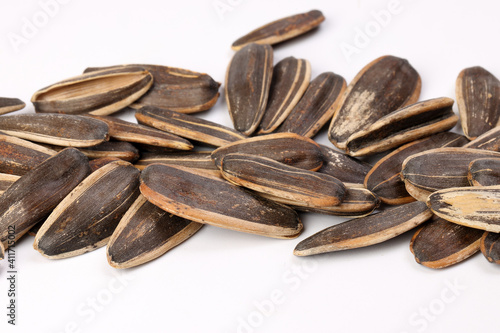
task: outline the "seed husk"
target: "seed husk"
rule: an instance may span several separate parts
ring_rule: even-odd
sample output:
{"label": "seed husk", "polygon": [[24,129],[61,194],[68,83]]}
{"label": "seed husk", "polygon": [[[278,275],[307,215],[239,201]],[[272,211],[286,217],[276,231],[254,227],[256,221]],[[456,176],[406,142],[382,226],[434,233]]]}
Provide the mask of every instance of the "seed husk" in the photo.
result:
{"label": "seed husk", "polygon": [[246,138],[246,136],[232,129],[201,118],[164,109],[152,107],[143,107],[136,111],[135,116],[139,123],[149,126],[186,138],[214,146],[222,146],[235,141],[241,140]]}
{"label": "seed husk", "polygon": [[221,178],[213,176],[199,170],[183,168],[176,166],[156,164],[148,167],[142,171],[140,191],[149,201],[166,211],[178,216],[200,223],[208,224],[228,229],[276,238],[288,239],[297,237],[302,231],[303,226],[297,213],[289,208],[261,197],[226,181]]}
{"label": "seed husk", "polygon": [[33,95],[31,100],[35,107],[35,111],[41,113],[53,113],[76,114],[89,113],[97,115],[108,115],[117,111],[129,105],[140,97],[150,88],[153,83],[153,76],[147,71],[139,67],[132,67],[128,68],[114,68],[101,70],[77,76],[54,84],[38,91]]}
{"label": "seed husk", "polygon": [[245,187],[258,192],[268,194],[286,199],[292,200],[303,206],[320,208],[324,206],[335,206],[341,203],[345,195],[346,190],[344,184],[337,179],[329,175],[301,169],[285,165],[268,158],[253,155],[243,154],[229,154],[223,157],[222,164],[221,173],[224,178],[236,185]]}
{"label": "seed husk", "polygon": [[421,81],[419,75],[407,60],[392,56],[383,56],[373,61],[363,68],[350,83],[338,104],[329,129],[329,140],[340,149],[346,149],[346,140],[353,134],[365,129],[382,117],[398,109],[417,102],[421,88]]}
{"label": "seed husk", "polygon": [[206,74],[179,68],[156,65],[140,64],[132,64],[130,65],[123,65],[100,68],[86,68],[85,73],[103,69],[140,67],[151,73],[154,78],[154,82],[150,89],[130,106],[137,109],[143,106],[148,106],[159,107],[182,113],[193,113],[208,110],[214,106],[219,96],[219,91],[220,83],[213,80],[213,78]]}
{"label": "seed husk", "polygon": [[472,148],[500,152],[500,126],[492,129],[479,136],[475,139],[463,146],[467,148]]}
{"label": "seed husk", "polygon": [[164,154],[148,153],[143,153],[140,159],[134,164],[140,171],[152,164],[167,164],[183,166],[189,168],[213,170],[218,170],[211,158],[211,151],[194,151],[192,152],[185,152]]}
{"label": "seed husk", "polygon": [[265,44],[273,45],[290,39],[303,34],[319,26],[325,19],[322,13],[318,10],[312,10],[308,12],[294,15],[276,20],[258,28],[243,36],[234,42],[232,45],[232,50],[239,50],[250,43]]}
{"label": "seed husk", "polygon": [[485,232],[481,238],[480,247],[481,251],[488,261],[493,263],[500,264],[500,233]]}
{"label": "seed husk", "polygon": [[228,67],[226,75],[225,86],[226,100],[231,118],[235,129],[240,132],[246,135],[250,135],[256,130],[260,123],[266,109],[273,72],[273,49],[268,45],[249,44],[237,52],[233,57]]}
{"label": "seed husk", "polygon": [[8,226],[15,226],[15,241],[26,233],[39,221],[47,216],[59,203],[69,193],[90,173],[90,169],[87,158],[76,149],[68,148],[43,162],[21,177],[0,196],[0,241],[4,243],[4,247],[7,248]]}
{"label": "seed husk", "polygon": [[320,145],[324,160],[323,166],[318,171],[318,172],[330,175],[345,183],[363,184],[365,177],[372,167],[370,164],[361,161],[357,159],[326,146]]}
{"label": "seed husk", "polygon": [[274,66],[267,107],[258,129],[258,134],[268,134],[276,130],[287,117],[299,101],[308,87],[311,76],[311,67],[309,61],[302,59],[297,59],[293,57],[287,57],[279,62]]}
{"label": "seed husk", "polygon": [[4,114],[12,112],[23,109],[26,105],[24,102],[17,98],[8,98],[0,97],[0,114]]}
{"label": "seed husk", "polygon": [[466,227],[452,223],[434,215],[429,222],[418,229],[415,233],[410,244],[410,251],[414,254],[416,262],[430,268],[437,269],[448,267],[459,263],[473,255],[479,251],[481,238],[484,233],[483,231]]}
{"label": "seed husk", "polygon": [[380,159],[367,174],[364,183],[365,187],[379,196],[384,203],[392,205],[397,205],[411,202],[415,200],[406,190],[404,182],[400,177],[403,161],[410,156],[428,150],[441,147],[460,147],[469,141],[464,136],[450,132],[442,132],[426,138],[409,143],[388,154]]}
{"label": "seed husk", "polygon": [[72,115],[60,114],[20,114],[0,117],[0,131],[6,134],[17,137],[36,142],[68,147],[87,147],[96,145],[109,139],[107,124],[96,119]]}
{"label": "seed husk", "polygon": [[500,158],[487,158],[485,159],[481,159],[473,160],[469,165],[468,179],[471,186],[487,186],[500,185]]}
{"label": "seed husk", "polygon": [[319,145],[311,139],[303,137],[293,133],[277,133],[250,138],[232,143],[219,148],[213,151],[211,156],[216,166],[220,169],[222,159],[226,154],[237,153],[248,154],[270,158],[276,161],[305,170],[316,171],[323,165],[323,155]]}
{"label": "seed husk", "polygon": [[90,161],[89,162],[90,167],[92,172],[96,171],[98,169],[108,164],[116,161],[120,161],[121,159],[114,157],[102,157],[100,158],[94,159]]}
{"label": "seed husk", "polygon": [[122,217],[135,200],[139,194],[139,176],[140,172],[129,163],[124,161],[116,161],[97,170],[84,180],[60,202],[44,223],[36,235],[33,247],[48,259],[61,259],[76,256],[96,249],[106,245],[114,230]]}
{"label": "seed husk", "polygon": [[[107,141],[102,143],[95,146],[87,147],[78,149],[90,159],[109,158],[117,158],[124,161],[133,162],[139,159],[140,155],[138,150],[131,144],[127,142],[115,141]],[[60,150],[64,149],[64,147],[50,146],[55,150]]]}
{"label": "seed husk", "polygon": [[304,256],[357,248],[364,247],[380,243],[395,237],[421,224],[430,218],[432,214],[424,202],[414,202],[392,208],[376,214],[357,219],[353,219],[325,229],[313,235],[299,243],[294,250],[294,254],[298,256]]}
{"label": "seed husk", "polygon": [[471,161],[481,158],[491,158],[500,157],[500,153],[491,151],[467,148],[448,147],[432,149],[412,155],[403,161],[401,177],[405,183],[406,189],[414,198],[421,201],[425,201],[430,194],[438,190],[454,187],[461,187],[470,186],[467,178],[468,172],[468,167]]}
{"label": "seed husk", "polygon": [[461,187],[444,189],[433,193],[429,196],[427,203],[434,213],[439,216],[448,221],[472,228],[493,232],[500,232],[500,186],[482,186],[480,187]]}
{"label": "seed husk", "polygon": [[364,156],[382,152],[398,147],[406,143],[423,138],[436,133],[447,131],[454,127],[458,121],[458,116],[454,114],[452,107],[454,102],[451,98],[442,97],[416,103],[393,112],[381,118],[366,129],[355,133],[348,138],[346,143],[348,155],[357,156]]}
{"label": "seed husk", "polygon": [[144,196],[140,195],[139,196],[120,221],[109,241],[107,248],[107,258],[109,263],[112,267],[121,269],[134,267],[155,259],[159,257],[186,240],[196,233],[203,225],[171,214],[152,204]]}
{"label": "seed husk", "polygon": [[492,74],[481,67],[477,66],[462,70],[459,75],[456,82],[456,95],[458,107],[461,118],[461,124],[465,136],[472,140],[493,128],[500,125],[500,81]]}
{"label": "seed husk", "polygon": [[329,72],[321,74],[311,82],[303,96],[285,120],[276,131],[279,132],[292,132],[307,137],[314,137],[317,133],[332,117],[338,105],[338,101],[346,89],[346,84],[345,80],[342,76]]}
{"label": "seed husk", "polygon": [[12,184],[20,178],[20,176],[16,175],[8,174],[4,173],[0,173],[0,195],[4,193]]}
{"label": "seed husk", "polygon": [[104,122],[109,126],[109,136],[116,140],[134,143],[140,143],[157,146],[180,150],[190,150],[194,147],[189,141],[176,135],[168,133],[146,126],[129,122],[110,116],[89,116]]}
{"label": "seed husk", "polygon": [[56,151],[34,143],[21,139],[7,135],[0,134],[0,172],[10,174],[19,175],[23,175],[50,157],[55,155]]}

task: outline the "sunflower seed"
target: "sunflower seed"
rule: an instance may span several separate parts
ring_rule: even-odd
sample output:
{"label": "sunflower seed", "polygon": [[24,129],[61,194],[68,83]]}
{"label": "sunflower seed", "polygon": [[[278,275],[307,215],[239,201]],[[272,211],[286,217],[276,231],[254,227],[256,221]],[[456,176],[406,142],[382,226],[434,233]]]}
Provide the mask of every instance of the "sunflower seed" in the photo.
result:
{"label": "sunflower seed", "polygon": [[415,202],[392,208],[385,211],[362,218],[350,220],[325,229],[304,240],[297,245],[293,253],[298,256],[304,256],[363,247],[380,243],[395,237],[421,224],[430,218],[432,214],[424,202]]}
{"label": "sunflower seed", "polygon": [[296,167],[301,169],[315,171],[321,168],[323,164],[323,156],[319,145],[311,139],[303,137],[293,133],[277,133],[250,138],[226,145],[213,151],[211,156],[216,166],[220,169],[222,159],[226,154],[237,153],[248,154],[270,158],[281,163]]}
{"label": "sunflower seed", "polygon": [[461,262],[478,252],[480,245],[480,240],[484,232],[480,230],[470,228],[451,223],[437,216],[433,216],[430,221],[415,232],[410,244],[410,250],[414,255],[417,262],[427,267],[437,269],[448,267]]}
{"label": "sunflower seed", "polygon": [[[90,159],[109,158],[117,158],[124,161],[133,162],[139,159],[140,155],[138,150],[131,144],[127,142],[113,141],[108,141],[97,145],[89,147],[83,148],[78,149]],[[51,146],[55,151],[64,149],[64,147]]]}
{"label": "sunflower seed", "polygon": [[74,114],[89,113],[99,115],[107,115],[117,111],[129,105],[145,93],[151,86],[153,82],[153,78],[151,74],[142,68],[136,67],[129,68],[115,68],[96,71],[71,78],[54,84],[38,91],[33,95],[31,100],[35,107],[35,112],[48,113],[57,113]]}
{"label": "sunflower seed", "polygon": [[500,126],[492,129],[479,136],[475,139],[467,144],[463,146],[467,148],[472,148],[500,152]]}
{"label": "sunflower seed", "polygon": [[485,232],[481,240],[480,247],[481,251],[488,261],[493,263],[500,264],[500,233]]}
{"label": "sunflower seed", "polygon": [[299,101],[308,87],[311,76],[311,69],[310,64],[307,60],[297,59],[293,57],[287,57],[279,62],[274,66],[267,107],[259,126],[258,134],[268,134],[274,131],[287,117]]}
{"label": "sunflower seed", "polygon": [[141,172],[141,192],[149,201],[170,213],[200,223],[209,224],[228,229],[276,238],[296,238],[301,232],[303,227],[296,212],[287,207],[265,199],[242,188],[231,184],[221,178],[215,177],[194,169],[184,169],[178,167],[157,164],[149,166]]}
{"label": "sunflower seed", "polygon": [[203,225],[168,213],[148,202],[144,196],[140,195],[123,217],[111,237],[107,246],[107,256],[109,264],[113,267],[123,269],[137,266],[159,257],[186,240],[196,233]]}
{"label": "sunflower seed", "polygon": [[16,175],[1,173],[0,174],[0,195],[4,193],[10,186],[20,178],[20,176]]}
{"label": "sunflower seed", "polygon": [[459,75],[456,82],[456,95],[458,107],[461,118],[462,129],[466,137],[472,140],[493,128],[500,125],[500,81],[493,75],[482,67],[471,67],[463,70]]}
{"label": "sunflower seed", "polygon": [[273,49],[268,45],[249,44],[236,53],[233,57],[227,69],[225,90],[227,103],[230,115],[236,130],[246,135],[250,135],[256,130],[260,123],[266,109],[273,71]]}
{"label": "sunflower seed", "polygon": [[8,98],[0,97],[0,114],[4,114],[19,110],[24,108],[26,105],[24,102],[19,99],[15,98]]}
{"label": "sunflower seed", "polygon": [[324,206],[335,206],[340,204],[344,198],[346,189],[342,182],[335,178],[329,175],[301,169],[285,165],[268,158],[253,155],[243,154],[229,154],[223,157],[221,172],[223,177],[232,183],[241,186],[251,189],[255,191],[295,201],[301,206],[314,207],[320,208]]}
{"label": "sunflower seed", "polygon": [[135,166],[141,170],[152,164],[166,164],[183,166],[189,168],[213,170],[218,170],[211,158],[211,151],[194,151],[192,152],[185,152],[165,154],[145,153],[142,154],[140,159],[136,162]]}
{"label": "sunflower seed", "polygon": [[313,10],[306,13],[297,14],[274,21],[256,29],[235,41],[232,45],[232,50],[239,50],[250,43],[267,44],[273,45],[290,39],[305,33],[319,26],[325,19],[322,13],[318,10]]}
{"label": "sunflower seed", "polygon": [[468,179],[471,186],[485,186],[500,185],[500,158],[487,158],[485,159],[481,159],[473,160],[469,165]]}
{"label": "sunflower seed", "polygon": [[90,167],[92,172],[96,171],[96,170],[101,168],[106,165],[113,162],[120,161],[121,159],[114,157],[102,157],[100,158],[94,159],[89,162]]}
{"label": "sunflower seed", "polygon": [[139,67],[144,69],[151,73],[154,78],[154,82],[150,89],[130,106],[134,108],[139,108],[143,106],[148,106],[159,107],[182,113],[193,113],[207,110],[214,106],[219,96],[219,91],[220,83],[216,82],[209,75],[179,68],[156,65],[137,64],[123,65],[99,68],[86,68],[85,73],[106,69],[121,69]]}
{"label": "sunflower seed", "polygon": [[344,78],[331,72],[327,72],[321,74],[310,83],[304,95],[285,120],[276,131],[279,132],[292,132],[307,137],[314,137],[317,133],[332,117],[336,109],[339,100],[346,88],[346,83]]}
{"label": "sunflower seed", "polygon": [[500,186],[487,186],[485,187],[464,187],[444,189],[433,193],[428,198],[427,203],[434,213],[439,216],[448,221],[472,228],[493,232],[500,232]]}
{"label": "sunflower seed", "polygon": [[383,152],[409,142],[429,136],[436,133],[447,131],[454,127],[458,121],[458,116],[455,115],[452,109],[454,101],[449,98],[443,97],[416,103],[401,109],[395,111],[381,118],[366,129],[355,133],[348,138],[346,143],[347,153],[353,156],[363,156]]}
{"label": "sunflower seed", "polygon": [[15,240],[19,239],[22,235],[28,232],[31,227],[43,218],[45,218],[61,200],[90,173],[90,169],[87,158],[81,153],[75,149],[69,148],[48,159],[37,166],[20,178],[5,191],[0,197],[0,241],[4,243],[5,248],[8,247],[6,243],[8,236],[8,230],[9,226],[15,226]]}
{"label": "sunflower seed", "polygon": [[365,187],[379,196],[384,203],[392,205],[397,205],[411,202],[415,200],[406,190],[405,185],[400,176],[403,162],[407,157],[430,149],[442,147],[460,147],[469,141],[463,136],[449,132],[442,132],[426,138],[409,143],[403,146],[380,159],[367,174],[364,183]]}
{"label": "sunflower seed", "polygon": [[363,184],[365,177],[372,167],[368,164],[324,145],[320,145],[324,160],[323,166],[318,171],[318,172],[330,175],[345,183]]}
{"label": "sunflower seed", "polygon": [[383,56],[371,62],[361,70],[349,85],[338,104],[329,129],[329,140],[340,149],[346,149],[346,141],[352,134],[366,129],[377,120],[393,111],[416,102],[420,94],[421,82],[419,75],[407,60],[391,56]]}
{"label": "sunflower seed", "polygon": [[414,198],[421,201],[425,201],[430,193],[442,189],[469,186],[467,177],[469,164],[473,160],[481,158],[491,158],[500,157],[500,153],[479,149],[447,147],[448,148],[438,148],[429,150],[419,153],[413,155],[404,160],[402,167],[401,177],[405,183],[406,189]]}
{"label": "sunflower seed", "polygon": [[116,161],[97,170],[84,180],[61,201],[44,223],[34,239],[34,248],[47,258],[54,259],[61,259],[76,256],[94,250],[107,244],[109,239],[121,218],[139,195],[139,176],[140,172],[129,163],[124,161]]}
{"label": "sunflower seed", "polygon": [[28,140],[37,142],[70,147],[87,147],[96,145],[109,139],[108,132],[108,126],[103,122],[98,120],[85,117],[71,115],[57,114],[20,114],[0,117],[0,129],[3,133]]}

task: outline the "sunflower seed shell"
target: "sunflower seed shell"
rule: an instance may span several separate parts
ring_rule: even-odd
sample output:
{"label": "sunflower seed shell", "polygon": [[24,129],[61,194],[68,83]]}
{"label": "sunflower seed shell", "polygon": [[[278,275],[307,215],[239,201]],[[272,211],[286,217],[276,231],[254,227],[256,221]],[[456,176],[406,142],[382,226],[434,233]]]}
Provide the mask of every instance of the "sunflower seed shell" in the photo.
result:
{"label": "sunflower seed shell", "polygon": [[8,98],[0,97],[0,114],[4,114],[12,112],[23,109],[26,105],[24,102],[17,98]]}

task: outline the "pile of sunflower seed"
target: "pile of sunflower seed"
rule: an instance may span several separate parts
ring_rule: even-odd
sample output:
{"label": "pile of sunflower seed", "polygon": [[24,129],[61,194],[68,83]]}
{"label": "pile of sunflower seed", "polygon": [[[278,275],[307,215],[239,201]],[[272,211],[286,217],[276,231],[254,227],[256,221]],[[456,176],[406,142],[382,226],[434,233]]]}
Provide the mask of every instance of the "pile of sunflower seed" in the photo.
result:
{"label": "pile of sunflower seed", "polygon": [[[378,244],[417,227],[409,248],[419,263],[432,268],[446,267],[460,262],[481,250],[489,261],[500,263],[500,111],[500,81],[482,67],[465,68],[456,79],[456,97],[464,136],[449,131],[460,121],[451,108],[455,102],[446,96],[419,102],[421,77],[408,61],[394,56],[383,56],[364,66],[348,86],[342,76],[328,71],[311,80],[311,66],[307,60],[288,57],[274,64],[272,46],[318,27],[325,19],[320,11],[315,10],[272,22],[238,39],[232,46],[236,52],[229,64],[225,81],[225,95],[234,130],[190,114],[210,109],[218,100],[220,84],[206,74],[166,66],[138,64],[86,69],[82,74],[38,90],[32,98],[36,113],[1,116],[0,123],[0,256],[26,233],[35,235],[34,248],[50,259],[73,257],[107,245],[107,261],[115,268],[133,267],[155,259],[194,235],[205,224],[269,237],[285,239],[299,237],[303,227],[297,211],[346,216],[352,219],[325,229],[299,243],[293,253],[299,257]],[[26,105],[18,99],[0,98],[0,114],[20,110]],[[336,148],[317,144],[312,138],[329,123],[328,138]],[[138,124],[125,121],[108,115],[124,109],[134,110]],[[373,166],[357,158],[382,153],[386,154]],[[216,147],[212,150],[196,148],[204,146]]]}

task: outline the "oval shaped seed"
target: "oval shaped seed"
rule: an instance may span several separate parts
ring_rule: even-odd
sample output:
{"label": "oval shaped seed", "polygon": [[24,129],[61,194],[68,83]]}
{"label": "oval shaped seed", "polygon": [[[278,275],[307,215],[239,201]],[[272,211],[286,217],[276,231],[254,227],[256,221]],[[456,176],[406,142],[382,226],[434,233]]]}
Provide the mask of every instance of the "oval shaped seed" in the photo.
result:
{"label": "oval shaped seed", "polygon": [[[129,162],[133,162],[139,159],[140,155],[138,150],[131,144],[127,142],[113,141],[107,141],[102,143],[95,146],[87,147],[78,149],[90,159],[109,158],[115,158]],[[50,146],[52,148],[57,151],[64,149],[64,147]]]}
{"label": "oval shaped seed", "polygon": [[8,98],[0,97],[0,114],[4,114],[12,112],[23,109],[26,105],[24,102],[17,98]]}
{"label": "oval shaped seed", "polygon": [[414,202],[386,210],[382,212],[365,217],[344,222],[325,229],[304,240],[297,245],[293,253],[298,256],[304,256],[357,248],[364,247],[380,243],[395,237],[421,224],[430,218],[433,215],[423,202]]}
{"label": "oval shaped seed", "polygon": [[111,237],[107,246],[107,258],[109,263],[112,267],[121,269],[134,267],[158,258],[196,233],[204,225],[199,223],[193,222],[171,214],[152,204],[144,196],[140,195],[122,218]]}
{"label": "oval shaped seed", "polygon": [[168,164],[181,166],[198,169],[218,170],[211,158],[211,151],[195,151],[193,152],[187,152],[163,154],[149,153],[143,153],[140,159],[134,164],[140,171],[152,164]]}
{"label": "oval shaped seed", "polygon": [[301,59],[297,59],[293,57],[287,57],[279,62],[274,66],[267,107],[259,126],[258,134],[267,134],[272,132],[280,126],[300,100],[309,85],[311,74],[311,69],[310,64],[307,60]]}
{"label": "oval shaped seed", "polygon": [[221,172],[223,177],[232,183],[241,186],[263,193],[292,200],[303,206],[320,208],[324,206],[332,206],[339,205],[344,198],[346,189],[342,182],[332,176],[289,166],[268,158],[253,155],[243,154],[229,154],[223,157]]}
{"label": "oval shaped seed", "polygon": [[228,229],[276,238],[294,238],[299,235],[303,227],[296,212],[287,207],[265,199],[242,188],[229,183],[221,178],[215,177],[194,169],[183,169],[179,167],[156,164],[149,166],[141,172],[141,192],[150,202],[175,215],[200,223],[209,224]]}
{"label": "oval shaped seed", "polygon": [[33,247],[48,259],[61,259],[76,256],[94,250],[107,244],[109,239],[121,218],[139,195],[139,176],[140,172],[129,163],[124,161],[116,161],[99,169],[86,178],[65,197],[49,216],[36,235]]}
{"label": "oval shaped seed", "polygon": [[273,49],[268,45],[249,44],[237,52],[233,57],[228,67],[226,75],[225,86],[226,100],[231,118],[235,129],[240,132],[246,135],[252,134],[257,128],[261,121],[266,109],[273,71]]}
{"label": "oval shaped seed", "polygon": [[473,255],[479,251],[480,244],[480,240],[484,232],[480,230],[474,229],[451,223],[437,216],[433,216],[430,221],[415,232],[410,244],[410,249],[418,263],[430,268],[437,269],[448,267],[459,263]]}
{"label": "oval shaped seed", "polygon": [[4,193],[10,186],[20,178],[20,176],[16,175],[1,173],[0,174],[0,195]]}
{"label": "oval shaped seed", "polygon": [[320,145],[324,160],[323,166],[318,171],[318,172],[330,175],[345,183],[362,184],[368,172],[372,168],[370,164],[361,161],[324,145]]}
{"label": "oval shaped seed", "polygon": [[420,76],[407,60],[392,56],[383,56],[371,62],[362,69],[350,83],[338,104],[329,129],[329,140],[340,149],[346,149],[346,140],[353,134],[367,128],[377,120],[393,111],[416,102],[420,94],[421,86]]}
{"label": "oval shaped seed", "polygon": [[421,152],[432,149],[442,147],[460,147],[469,141],[463,136],[455,133],[447,132],[442,132],[426,138],[409,143],[388,154],[380,159],[367,174],[364,183],[365,187],[371,191],[377,194],[384,203],[392,205],[397,205],[411,202],[415,200],[406,190],[404,181],[400,177],[403,161],[408,157]]}
{"label": "oval shaped seed", "polygon": [[500,157],[500,153],[491,151],[467,148],[460,148],[448,147],[428,150],[408,157],[403,163],[402,168],[401,177],[405,183],[406,189],[414,198],[421,201],[425,201],[430,193],[442,189],[469,186],[467,177],[468,171],[468,167],[471,161],[480,158],[490,158]]}
{"label": "oval shaped seed", "polygon": [[142,68],[134,67],[129,68],[114,68],[101,70],[74,77],[54,84],[38,91],[33,95],[31,100],[35,107],[35,112],[46,113],[57,113],[74,114],[89,113],[99,115],[107,115],[117,111],[129,105],[145,93],[151,86],[153,82],[153,76],[147,71]]}
{"label": "oval shaped seed", "polygon": [[463,146],[467,148],[472,148],[500,152],[500,126],[492,129],[479,136],[475,139],[467,144]]}
{"label": "oval shaped seed", "polygon": [[304,95],[285,120],[276,131],[279,132],[292,132],[307,137],[314,137],[317,133],[332,117],[336,109],[339,100],[346,88],[346,84],[345,80],[342,76],[329,72],[321,74],[310,83]]}
{"label": "oval shaped seed", "polygon": [[447,131],[454,127],[458,121],[458,116],[455,115],[452,108],[454,102],[451,98],[442,97],[416,103],[393,112],[381,118],[366,129],[355,133],[348,138],[346,143],[347,153],[353,156],[364,156],[382,152],[401,146],[403,144],[441,132]]}
{"label": "oval shaped seed", "polygon": [[9,248],[7,244],[9,226],[15,226],[15,241],[26,233],[39,221],[47,216],[59,203],[69,193],[90,173],[90,169],[87,157],[75,149],[70,148],[64,150],[43,162],[24,175],[7,189],[0,197],[0,241],[4,243],[5,248]]}
{"label": "oval shaped seed", "polygon": [[456,81],[456,95],[458,107],[461,118],[461,124],[465,136],[472,140],[500,124],[500,81],[492,74],[481,67],[477,66],[475,67],[467,68],[461,71]]}
{"label": "oval shaped seed", "polygon": [[144,69],[151,73],[154,78],[153,84],[149,90],[132,104],[130,106],[134,108],[139,108],[143,106],[148,106],[159,107],[182,113],[193,113],[208,110],[214,106],[219,96],[219,91],[220,83],[216,82],[209,75],[184,69],[157,65],[141,64],[133,64],[129,65],[123,65],[100,68],[86,68],[85,73],[106,69],[132,68],[139,67]]}
{"label": "oval shaped seed", "polygon": [[0,117],[0,131],[6,134],[28,140],[37,142],[69,147],[87,147],[96,145],[109,139],[108,132],[108,126],[104,122],[94,119],[79,116],[59,114],[20,114]]}
{"label": "oval shaped seed", "polygon": [[487,158],[485,159],[481,159],[473,160],[469,165],[468,179],[471,186],[485,186],[500,185],[500,158]]}
{"label": "oval shaped seed", "polygon": [[297,14],[274,21],[256,29],[235,41],[232,45],[232,50],[239,50],[250,43],[265,44],[273,45],[290,39],[305,33],[319,26],[325,19],[322,13],[318,10],[313,10],[306,13]]}
{"label": "oval shaped seed", "polygon": [[323,155],[319,145],[311,139],[303,137],[293,133],[277,133],[250,138],[232,143],[219,148],[213,151],[211,156],[216,166],[220,169],[222,159],[226,154],[237,153],[248,154],[270,158],[276,161],[305,170],[317,171],[323,164]]}
{"label": "oval shaped seed", "polygon": [[481,251],[488,261],[493,263],[500,264],[500,233],[485,232],[481,238],[480,247]]}

